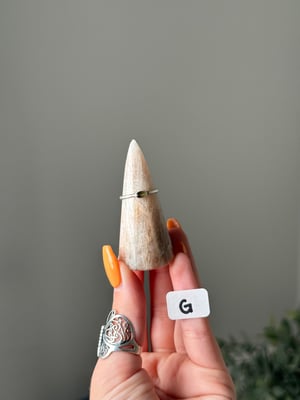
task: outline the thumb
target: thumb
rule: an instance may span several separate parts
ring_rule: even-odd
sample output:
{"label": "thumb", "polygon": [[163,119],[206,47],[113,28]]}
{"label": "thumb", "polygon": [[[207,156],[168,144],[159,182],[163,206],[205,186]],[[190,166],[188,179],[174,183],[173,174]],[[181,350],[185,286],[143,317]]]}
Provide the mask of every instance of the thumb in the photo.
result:
{"label": "thumb", "polygon": [[[102,252],[105,271],[108,279],[114,288],[113,303],[112,308],[118,314],[122,314],[131,322],[135,332],[134,336],[138,345],[142,346],[145,335],[146,317],[146,304],[143,283],[135,273],[128,268],[126,264],[118,260],[110,246],[103,246]],[[119,351],[121,352],[112,352],[107,358],[103,359],[99,358],[94,371],[91,383],[91,398],[101,398],[112,391],[117,386],[121,387],[123,383],[133,376],[141,370],[142,362],[141,357],[135,354]]]}

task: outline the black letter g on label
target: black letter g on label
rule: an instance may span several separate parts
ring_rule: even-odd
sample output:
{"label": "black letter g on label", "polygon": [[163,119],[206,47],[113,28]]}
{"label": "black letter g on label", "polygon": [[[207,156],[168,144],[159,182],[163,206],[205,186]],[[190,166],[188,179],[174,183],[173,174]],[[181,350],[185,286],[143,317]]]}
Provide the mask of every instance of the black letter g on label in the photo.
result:
{"label": "black letter g on label", "polygon": [[187,314],[191,313],[193,312],[193,308],[191,303],[187,303],[187,300],[186,299],[182,299],[179,304],[179,308],[182,313]]}

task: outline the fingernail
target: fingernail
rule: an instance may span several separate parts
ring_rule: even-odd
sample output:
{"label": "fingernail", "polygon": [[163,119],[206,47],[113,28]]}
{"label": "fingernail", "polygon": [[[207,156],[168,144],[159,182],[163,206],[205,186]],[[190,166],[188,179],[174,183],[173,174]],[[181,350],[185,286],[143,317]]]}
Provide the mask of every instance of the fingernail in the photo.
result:
{"label": "fingernail", "polygon": [[102,247],[102,252],[104,268],[108,279],[113,288],[115,288],[119,286],[121,282],[121,276],[119,262],[111,246],[110,245],[106,245]]}
{"label": "fingernail", "polygon": [[181,226],[177,219],[173,218],[169,218],[167,221],[167,228],[170,229],[177,228],[181,228]]}

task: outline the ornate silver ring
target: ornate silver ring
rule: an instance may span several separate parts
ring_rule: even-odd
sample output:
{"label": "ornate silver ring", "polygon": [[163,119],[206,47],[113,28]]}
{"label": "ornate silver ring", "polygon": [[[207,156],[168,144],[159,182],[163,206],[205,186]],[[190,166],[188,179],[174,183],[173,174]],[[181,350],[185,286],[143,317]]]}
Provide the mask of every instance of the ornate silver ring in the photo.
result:
{"label": "ornate silver ring", "polygon": [[135,339],[135,331],[133,326],[131,322],[125,315],[121,314],[117,314],[115,310],[112,310],[107,317],[106,324],[101,326],[99,341],[97,351],[97,356],[103,359],[107,358],[112,352],[126,352],[134,354],[140,354],[141,348],[137,343]]}

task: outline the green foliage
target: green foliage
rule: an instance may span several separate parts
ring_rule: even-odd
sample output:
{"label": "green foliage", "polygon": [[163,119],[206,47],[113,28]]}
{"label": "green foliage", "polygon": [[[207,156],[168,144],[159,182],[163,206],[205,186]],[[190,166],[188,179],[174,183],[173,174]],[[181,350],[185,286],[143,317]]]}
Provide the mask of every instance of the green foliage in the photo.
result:
{"label": "green foliage", "polygon": [[236,387],[238,400],[295,400],[300,399],[300,309],[288,313],[279,323],[273,322],[266,326],[259,341],[255,342],[248,339],[237,339],[233,337],[227,340],[219,339],[219,343],[224,357]]}

